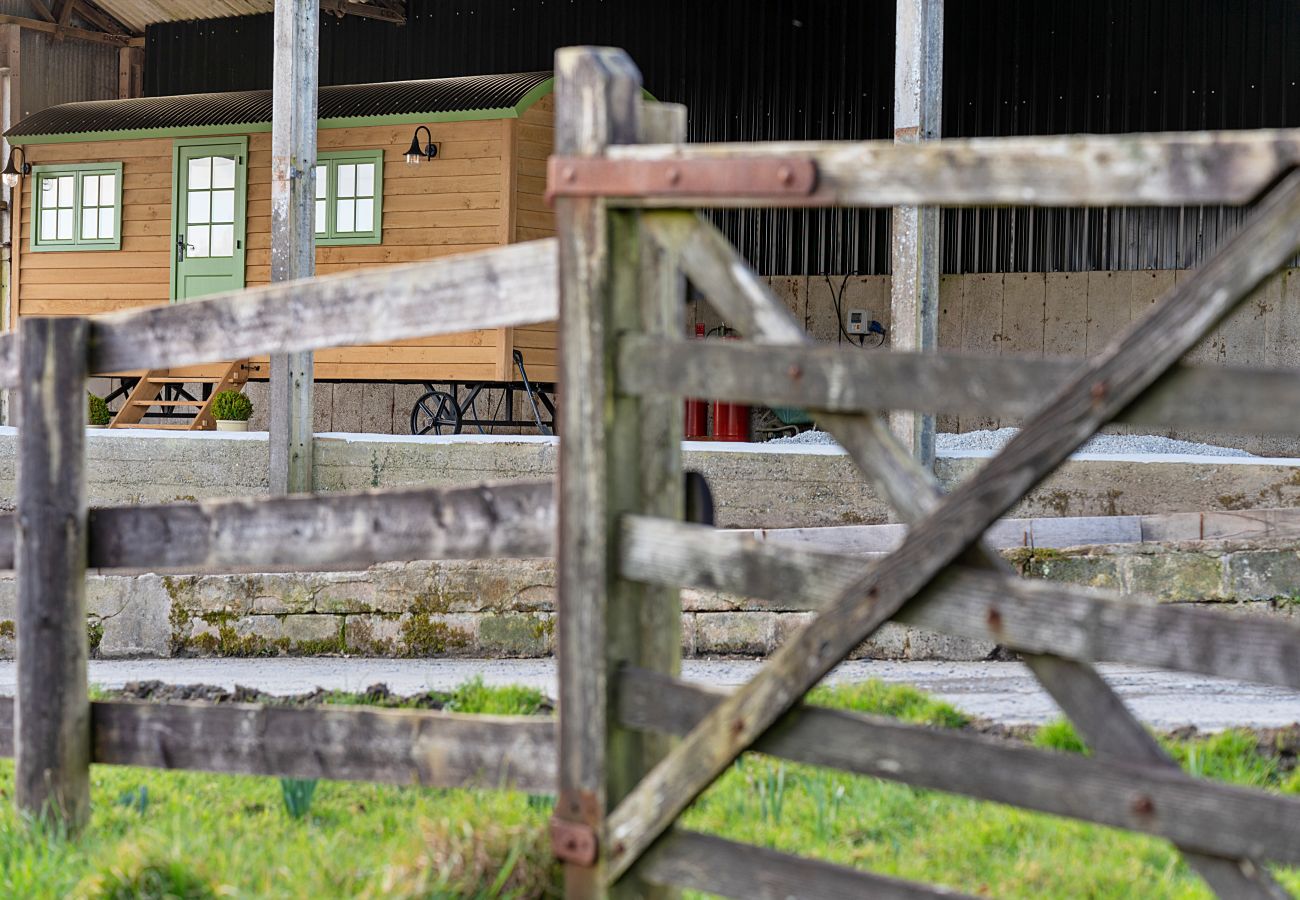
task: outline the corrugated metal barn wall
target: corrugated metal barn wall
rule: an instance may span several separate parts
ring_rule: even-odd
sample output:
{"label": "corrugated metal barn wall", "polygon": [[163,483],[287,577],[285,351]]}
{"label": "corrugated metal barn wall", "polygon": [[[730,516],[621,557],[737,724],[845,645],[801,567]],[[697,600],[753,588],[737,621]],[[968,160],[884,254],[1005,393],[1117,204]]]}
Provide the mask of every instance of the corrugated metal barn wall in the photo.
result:
{"label": "corrugated metal barn wall", "polygon": [[[893,3],[886,0],[411,0],[407,27],[349,18],[323,20],[321,83],[333,84],[549,68],[555,46],[597,43],[626,47],[643,70],[647,87],[659,97],[689,105],[692,141],[800,138],[887,138],[892,132]],[[1290,0],[1102,0],[1070,4],[1034,0],[947,0],[944,133],[949,136],[1300,126],[1300,4]],[[950,272],[1173,268],[1193,265],[1239,221],[1238,210],[1120,210],[976,210],[946,215],[943,265]],[[720,217],[729,234],[760,270],[771,273],[887,273],[887,216],[879,212],[733,212]],[[150,27],[146,57],[146,93],[161,94],[269,87],[272,78],[269,16]]]}

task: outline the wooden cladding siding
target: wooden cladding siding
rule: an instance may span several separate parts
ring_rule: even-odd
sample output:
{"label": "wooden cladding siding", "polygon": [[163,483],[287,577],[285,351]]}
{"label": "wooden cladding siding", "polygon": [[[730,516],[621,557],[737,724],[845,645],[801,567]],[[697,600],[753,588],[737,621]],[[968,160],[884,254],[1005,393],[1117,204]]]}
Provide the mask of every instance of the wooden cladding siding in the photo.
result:
{"label": "wooden cladding siding", "polygon": [[[527,239],[537,230],[536,208],[530,211],[529,226],[515,234],[515,180],[518,173],[542,171],[549,146],[538,146],[537,138],[550,135],[551,101],[544,99],[545,115],[528,112],[532,130],[527,141],[519,141],[521,120],[509,119],[432,124],[431,133],[441,150],[437,160],[412,167],[403,160],[414,125],[389,125],[319,131],[320,150],[384,149],[382,244],[317,248],[317,273],[326,274],[457,254]],[[29,249],[33,178],[24,179],[20,217],[21,245],[15,249],[16,315],[90,315],[168,303],[172,257],[172,142],[171,138],[36,145],[29,149],[32,164],[123,162],[122,250],[32,254]],[[488,329],[431,338],[418,337],[388,345],[322,350],[316,354],[316,378],[365,381],[495,380],[514,377],[510,329]],[[246,285],[255,287],[270,280],[270,134],[249,134],[246,218]],[[554,377],[554,326],[526,331],[522,343],[531,378],[546,381]],[[544,210],[541,185],[528,185],[530,202]],[[253,377],[268,377],[265,360],[254,360]]]}
{"label": "wooden cladding siding", "polygon": [[[513,239],[518,242],[553,237],[556,233],[553,212],[545,201],[546,163],[554,144],[554,95],[548,95],[537,102],[512,123],[515,132],[514,169]],[[529,378],[535,381],[552,382],[558,380],[556,322],[513,329],[513,346],[522,353]]]}

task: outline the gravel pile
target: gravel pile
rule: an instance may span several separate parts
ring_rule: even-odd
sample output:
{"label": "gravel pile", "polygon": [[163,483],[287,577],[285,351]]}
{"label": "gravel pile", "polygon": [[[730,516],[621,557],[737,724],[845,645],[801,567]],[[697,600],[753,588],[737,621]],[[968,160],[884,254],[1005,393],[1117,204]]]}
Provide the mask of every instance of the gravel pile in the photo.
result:
{"label": "gravel pile", "polygon": [[[1085,444],[1079,452],[1104,454],[1171,455],[1189,455],[1231,457],[1253,457],[1243,450],[1149,435],[1102,434],[1095,437]],[[1016,432],[1017,428],[1008,427],[995,430],[977,431],[959,434],[936,434],[936,452],[941,455],[974,451],[992,451],[1000,449]],[[836,443],[830,433],[813,430],[795,436],[776,439],[770,443],[791,444],[814,444],[831,445]]]}

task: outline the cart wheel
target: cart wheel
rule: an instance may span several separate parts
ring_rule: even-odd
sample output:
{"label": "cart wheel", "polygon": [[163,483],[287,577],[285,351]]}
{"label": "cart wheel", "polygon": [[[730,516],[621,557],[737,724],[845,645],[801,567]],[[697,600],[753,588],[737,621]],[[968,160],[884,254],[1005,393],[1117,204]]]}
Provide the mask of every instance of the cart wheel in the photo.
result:
{"label": "cart wheel", "polygon": [[446,392],[433,390],[425,393],[416,401],[411,414],[411,433],[416,435],[435,434],[459,434],[462,430],[462,416],[454,397]]}

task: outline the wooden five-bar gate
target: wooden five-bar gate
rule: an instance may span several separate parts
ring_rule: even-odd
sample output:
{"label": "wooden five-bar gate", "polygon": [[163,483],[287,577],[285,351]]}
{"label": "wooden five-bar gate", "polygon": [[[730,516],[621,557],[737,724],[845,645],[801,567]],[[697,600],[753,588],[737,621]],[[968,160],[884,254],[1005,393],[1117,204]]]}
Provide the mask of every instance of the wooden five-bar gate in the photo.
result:
{"label": "wooden five-bar gate", "polygon": [[[1300,864],[1300,800],[1191,778],[1180,770],[1091,667],[1100,660],[1141,664],[1300,688],[1300,628],[1133,603],[1111,592],[1021,580],[980,541],[985,529],[1110,420],[1276,431],[1278,415],[1300,415],[1300,381],[1294,373],[1184,367],[1177,360],[1300,246],[1300,136],[1295,131],[845,144],[685,145],[683,109],[644,101],[636,67],[619,50],[571,48],[557,54],[557,152],[549,173],[560,238],[397,268],[274,285],[193,303],[99,318],[23,319],[18,336],[0,337],[0,385],[20,391],[17,513],[0,518],[0,564],[17,570],[18,694],[0,714],[0,751],[14,754],[19,808],[79,825],[88,812],[90,762],[444,786],[503,785],[558,794],[551,834],[569,896],[666,896],[682,886],[737,897],[925,897],[947,892],[685,831],[676,819],[745,750],[1164,836],[1222,897],[1285,897],[1265,863]],[[86,372],[165,368],[552,320],[561,314],[560,466],[558,503],[549,483],[382,491],[87,510],[84,461]],[[88,701],[85,569],[219,570],[354,568],[391,560],[554,554],[559,562],[559,723],[513,719],[414,711]],[[904,353],[846,354],[809,346],[802,329],[722,236],[690,207],[780,206],[1237,204],[1260,201],[1239,236],[1110,347],[1065,378],[1056,365]],[[688,395],[809,407],[833,431],[874,486],[912,526],[900,548],[877,562],[773,544],[683,521],[680,400]],[[1015,648],[1093,749],[1092,757],[1068,756],[801,704],[804,693],[889,619]],[[815,612],[745,688],[724,695],[678,680],[681,586],[718,590]],[[977,474],[947,496],[892,436],[876,409],[950,410],[954,406],[1029,417],[1022,431]],[[685,342],[681,327],[687,276],[747,341]]]}

